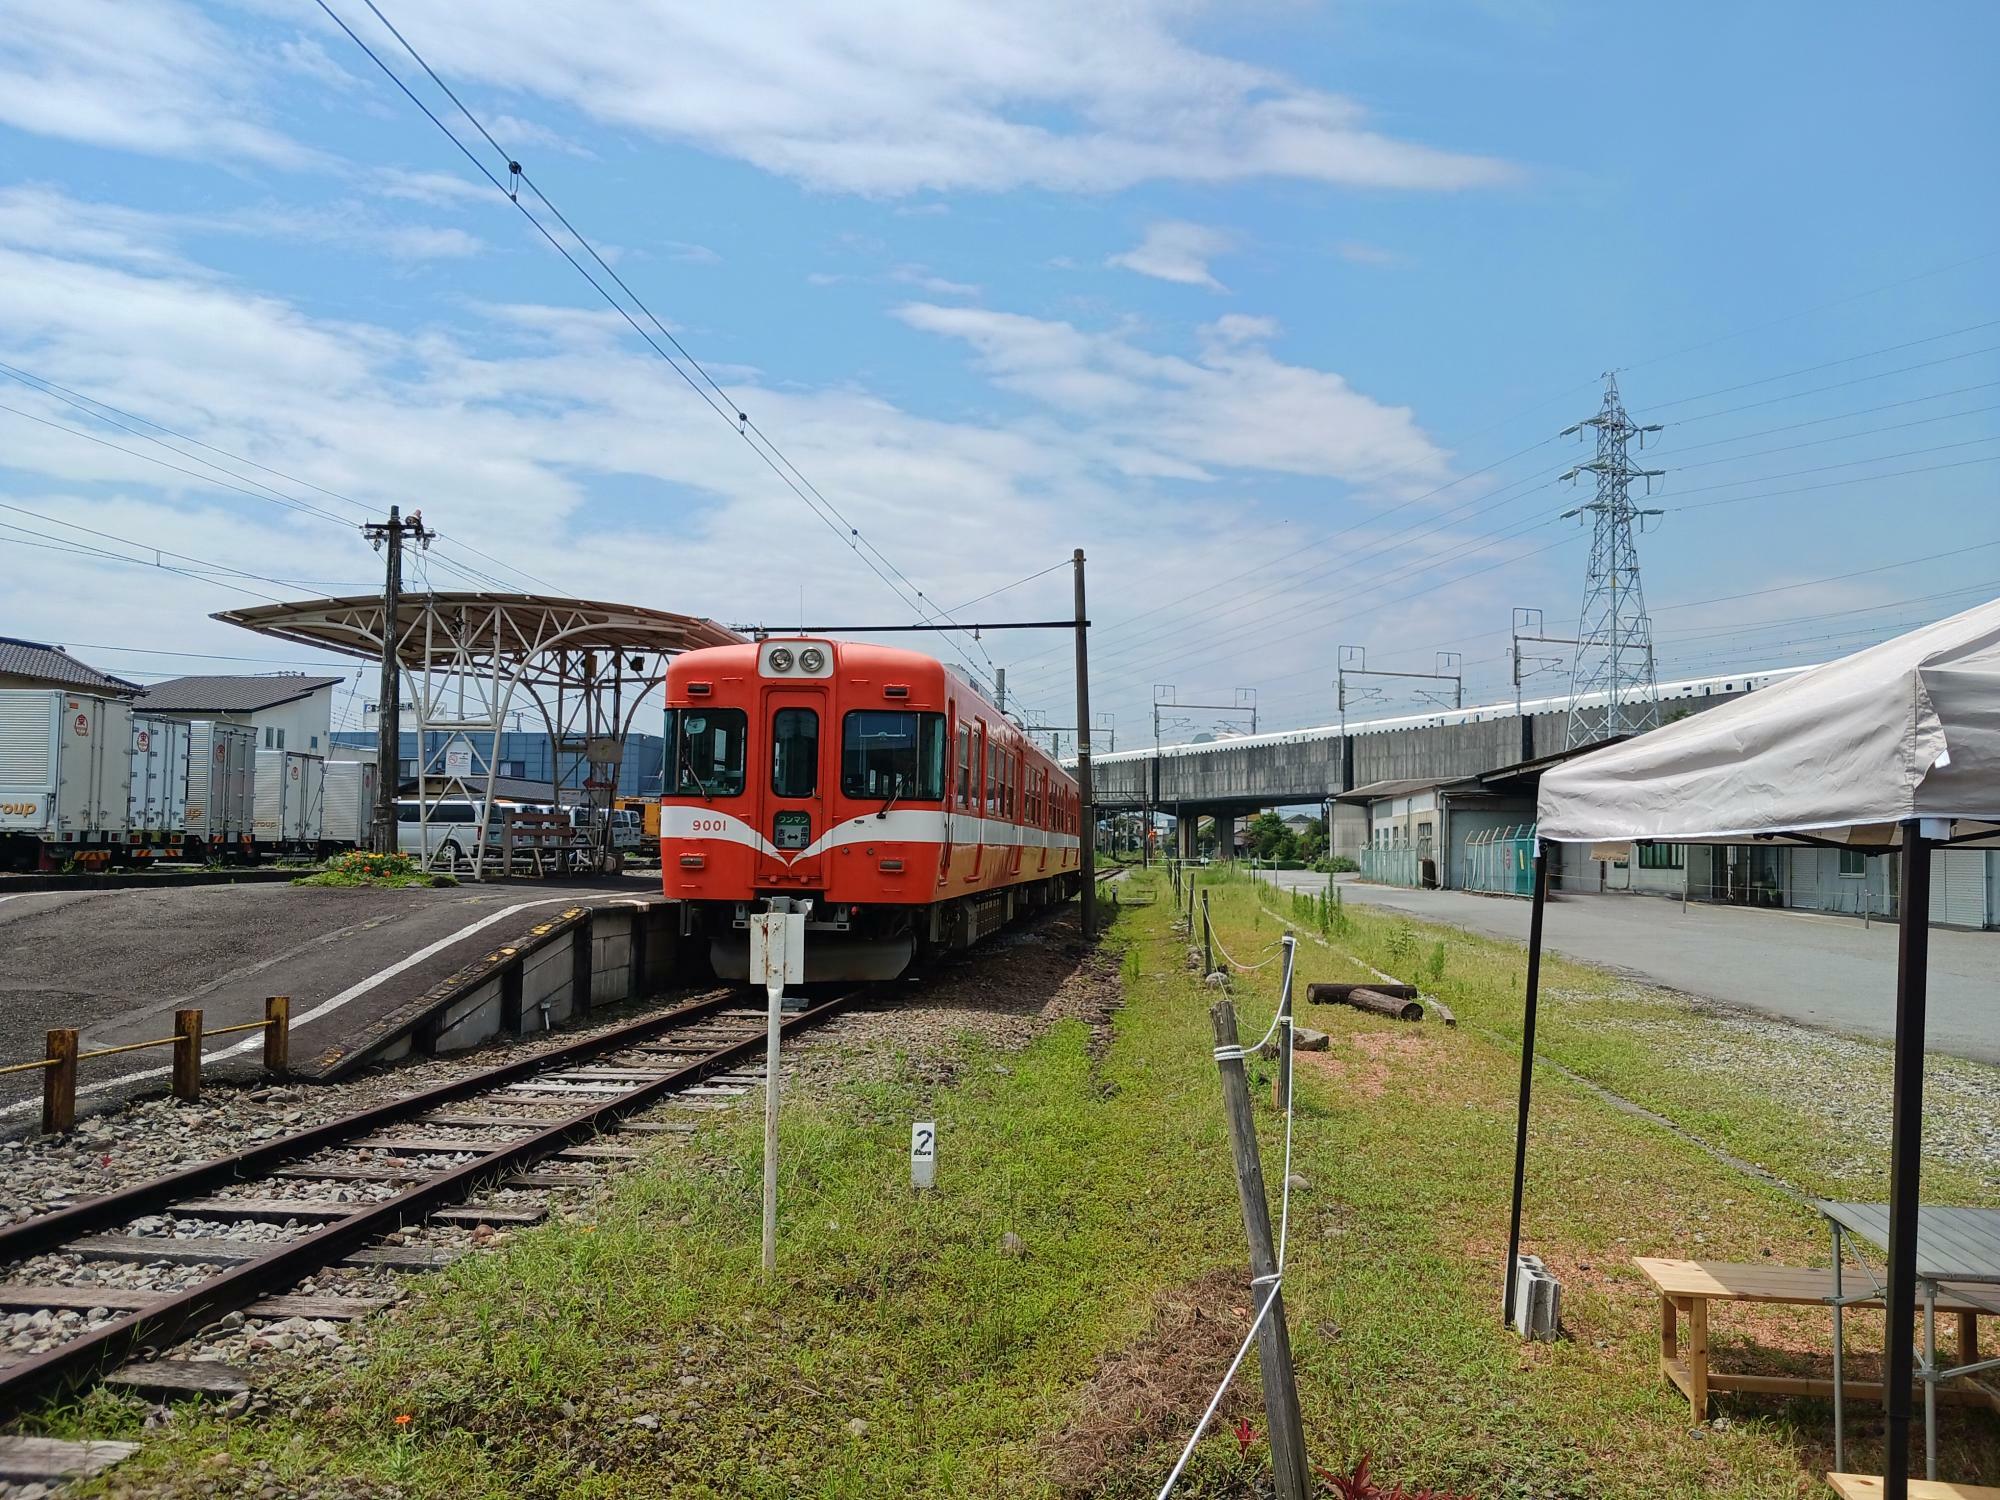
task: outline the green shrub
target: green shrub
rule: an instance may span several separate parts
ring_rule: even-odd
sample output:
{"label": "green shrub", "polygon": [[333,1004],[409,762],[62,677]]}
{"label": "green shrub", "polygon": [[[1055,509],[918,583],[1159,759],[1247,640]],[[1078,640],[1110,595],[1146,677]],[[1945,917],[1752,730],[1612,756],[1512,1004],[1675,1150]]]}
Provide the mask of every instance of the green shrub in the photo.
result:
{"label": "green shrub", "polygon": [[456,885],[456,878],[448,875],[433,875],[421,868],[411,856],[400,852],[379,854],[356,850],[338,856],[320,873],[295,879],[293,885],[344,888],[368,887],[385,888]]}

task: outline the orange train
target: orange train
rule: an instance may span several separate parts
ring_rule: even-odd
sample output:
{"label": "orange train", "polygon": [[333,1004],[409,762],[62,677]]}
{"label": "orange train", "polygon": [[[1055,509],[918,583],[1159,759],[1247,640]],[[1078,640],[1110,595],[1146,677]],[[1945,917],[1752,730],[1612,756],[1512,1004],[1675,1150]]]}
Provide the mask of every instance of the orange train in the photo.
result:
{"label": "orange train", "polygon": [[667,767],[660,818],[664,894],[680,904],[682,936],[708,939],[716,974],[728,980],[748,977],[748,919],[769,898],[808,899],[806,955],[809,980],[879,979],[898,976],[919,956],[973,944],[1024,911],[1066,899],[1079,888],[1079,802],[1075,780],[972,686],[932,657],[906,649],[813,638],[772,638],[687,652],[670,662],[665,679]]}

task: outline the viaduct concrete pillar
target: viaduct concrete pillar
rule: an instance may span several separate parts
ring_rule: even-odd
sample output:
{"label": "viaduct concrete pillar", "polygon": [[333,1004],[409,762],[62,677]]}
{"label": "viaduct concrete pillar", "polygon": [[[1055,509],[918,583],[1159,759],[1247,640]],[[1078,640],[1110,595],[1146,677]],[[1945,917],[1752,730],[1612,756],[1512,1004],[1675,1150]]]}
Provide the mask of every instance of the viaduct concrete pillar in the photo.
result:
{"label": "viaduct concrete pillar", "polygon": [[1185,861],[1194,859],[1198,856],[1197,833],[1200,814],[1198,809],[1183,805],[1177,807],[1176,846],[1178,857]]}
{"label": "viaduct concrete pillar", "polygon": [[1235,834],[1237,818],[1234,814],[1218,809],[1214,815],[1216,842],[1216,857],[1220,860],[1234,859],[1235,854]]}

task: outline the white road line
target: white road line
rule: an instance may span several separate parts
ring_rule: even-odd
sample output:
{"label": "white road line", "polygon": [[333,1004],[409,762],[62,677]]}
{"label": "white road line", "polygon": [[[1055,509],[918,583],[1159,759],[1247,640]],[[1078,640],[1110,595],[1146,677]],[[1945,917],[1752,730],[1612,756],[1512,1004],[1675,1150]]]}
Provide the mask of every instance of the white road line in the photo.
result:
{"label": "white road line", "polygon": [[[345,1006],[389,979],[508,916],[531,907],[572,901],[568,895],[512,904],[502,908],[438,940],[371,975],[291,1020],[295,1029]],[[170,1065],[128,1073],[80,1087],[76,1091],[79,1097],[172,1074]],[[245,1039],[218,1051],[204,1053],[204,1061],[215,1061],[263,1047],[263,1036],[250,1032]],[[0,1117],[26,1113],[40,1108],[40,1100],[26,1100],[0,1107]]]}

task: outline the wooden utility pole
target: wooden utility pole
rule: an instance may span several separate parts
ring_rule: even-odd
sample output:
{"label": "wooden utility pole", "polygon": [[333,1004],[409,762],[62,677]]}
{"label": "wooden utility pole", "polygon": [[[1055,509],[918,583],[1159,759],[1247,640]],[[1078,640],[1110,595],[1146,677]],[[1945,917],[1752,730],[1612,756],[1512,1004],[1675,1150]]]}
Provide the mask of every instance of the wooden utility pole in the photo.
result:
{"label": "wooden utility pole", "polygon": [[381,666],[378,693],[378,785],[371,840],[375,852],[390,853],[398,850],[397,801],[400,778],[400,690],[399,669],[401,565],[403,539],[407,534],[427,549],[434,533],[425,530],[419,510],[404,520],[398,506],[391,505],[388,522],[365,524],[361,529],[374,545],[386,553]]}
{"label": "wooden utility pole", "polygon": [[1272,1303],[1258,1331],[1259,1359],[1274,1467],[1274,1487],[1277,1500],[1307,1500],[1309,1482],[1298,1397],[1259,1152],[1255,1134],[1250,1097],[1233,1005],[1225,998],[1212,1005],[1211,1015],[1235,1169],[1250,1252],[1253,1305],[1261,1306],[1267,1295]]}
{"label": "wooden utility pole", "polygon": [[1079,865],[1082,884],[1082,929],[1085,942],[1093,940],[1096,930],[1095,855],[1095,811],[1092,782],[1087,640],[1088,617],[1086,608],[1085,555],[1081,547],[1073,551],[1075,668],[1077,728],[1077,778],[1079,793]]}

